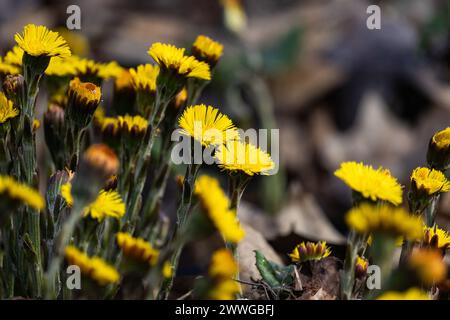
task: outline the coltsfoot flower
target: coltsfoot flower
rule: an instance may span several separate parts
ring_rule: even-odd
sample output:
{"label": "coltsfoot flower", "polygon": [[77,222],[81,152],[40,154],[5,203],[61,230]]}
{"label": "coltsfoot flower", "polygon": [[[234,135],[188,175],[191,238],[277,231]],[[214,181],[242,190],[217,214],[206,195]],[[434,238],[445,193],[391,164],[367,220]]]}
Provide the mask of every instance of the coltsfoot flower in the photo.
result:
{"label": "coltsfoot flower", "polygon": [[163,44],[158,42],[153,44],[149,49],[148,53],[163,70],[171,71],[180,76],[188,78],[196,78],[204,80],[211,80],[210,68],[207,63],[199,61],[194,56],[185,56],[185,48],[178,48],[169,44]]}
{"label": "coltsfoot flower", "polygon": [[37,57],[41,56],[54,57],[54,56],[67,57],[71,57],[71,52],[69,47],[65,40],[56,32],[50,31],[44,26],[38,26],[33,24],[29,24],[25,26],[22,34],[16,34],[15,39],[19,47],[27,53],[28,55]]}
{"label": "coltsfoot flower", "polygon": [[19,114],[19,110],[15,107],[12,101],[8,100],[4,93],[0,91],[0,124],[2,124],[11,119],[15,117]]}
{"label": "coltsfoot flower", "polygon": [[436,226],[432,227],[426,227],[425,225],[424,229],[423,234],[422,244],[429,247],[437,249],[444,250],[444,251],[450,248],[450,235],[444,230]]}
{"label": "coltsfoot flower", "polygon": [[442,171],[448,168],[450,164],[450,127],[447,128],[434,134],[430,141],[427,154],[427,162],[431,167]]}
{"label": "coltsfoot flower", "polygon": [[232,121],[227,116],[223,114],[216,108],[202,104],[201,105],[197,105],[186,108],[178,121],[182,133],[193,138],[199,142],[204,146],[207,147],[211,145],[219,145],[225,143],[229,140],[233,140],[238,138],[238,132]]}
{"label": "coltsfoot flower", "polygon": [[[4,176],[0,175],[0,202],[8,204],[17,205],[26,205],[35,209],[38,211],[42,210],[46,206],[43,197],[34,189],[24,184],[18,182],[13,178],[9,176]],[[8,207],[2,209],[6,210]]]}
{"label": "coltsfoot flower", "polygon": [[147,64],[143,65],[139,65],[136,69],[132,68],[128,69],[131,76],[131,82],[136,91],[146,91],[153,94],[156,92],[156,81],[159,74],[159,67],[151,64]]}
{"label": "coltsfoot flower", "polygon": [[4,58],[4,61],[9,64],[12,65],[19,67],[22,67],[23,63],[23,59],[24,51],[23,49],[16,45],[11,50],[7,52]]}
{"label": "coltsfoot flower", "polygon": [[217,179],[204,175],[196,180],[194,189],[194,193],[199,199],[203,208],[206,212],[209,218],[213,224],[223,236],[225,240],[233,243],[237,243],[244,237],[245,233],[238,220],[235,211],[230,209],[230,201],[222,189]]}
{"label": "coltsfoot flower", "polygon": [[418,288],[411,288],[404,292],[389,291],[385,293],[384,293],[377,298],[377,300],[431,300],[428,294]]}
{"label": "coltsfoot flower", "polygon": [[6,63],[0,56],[0,75],[16,75],[20,73],[21,71],[19,67]]}
{"label": "coltsfoot flower", "polygon": [[212,277],[213,285],[208,292],[207,298],[215,300],[232,300],[241,291],[238,283],[232,279],[238,271],[238,266],[233,257],[232,253],[226,249],[220,249],[213,253],[208,274],[211,279]]}
{"label": "coltsfoot flower", "polygon": [[446,264],[443,260],[442,254],[440,251],[429,249],[415,249],[409,258],[408,263],[408,268],[413,271],[421,282],[422,283],[428,286],[430,286],[441,281],[445,279],[447,272],[447,268]]}
{"label": "coltsfoot flower", "polygon": [[209,64],[212,69],[215,66],[222,55],[223,51],[223,45],[215,41],[208,37],[203,35],[199,35],[193,44],[192,48],[192,52],[193,56],[197,58],[198,60],[203,61]]}
{"label": "coltsfoot flower", "polygon": [[[126,208],[124,203],[120,195],[117,191],[113,190],[101,190],[96,199],[83,210],[84,216],[88,216],[101,222],[107,217],[111,217],[116,219],[120,219],[125,213]],[[72,188],[71,183],[67,183],[61,186],[61,195],[64,199],[69,207],[72,207],[74,203],[74,198],[72,194]]]}
{"label": "coltsfoot flower", "polygon": [[355,264],[355,273],[356,277],[360,278],[364,277],[367,273],[368,265],[369,265],[368,260],[360,256],[357,256]]}
{"label": "coltsfoot flower", "polygon": [[426,195],[431,196],[439,193],[448,192],[450,189],[450,183],[442,172],[434,169],[430,169],[425,167],[421,167],[414,169],[411,175],[411,181],[412,191],[418,196],[422,195]]}
{"label": "coltsfoot flower", "polygon": [[423,224],[420,217],[410,215],[404,208],[398,208],[387,205],[380,205],[378,206],[366,203],[362,203],[361,205],[350,210],[346,216],[347,225],[352,229],[361,234],[382,234],[387,235],[395,239],[399,237],[403,237],[409,240],[416,240],[422,238],[422,233]]}
{"label": "coltsfoot flower", "polygon": [[77,71],[73,63],[72,64],[72,59],[63,58],[57,57],[55,57],[51,59],[49,64],[46,70],[45,69],[45,74],[48,76],[55,76],[62,77],[75,76],[77,73]]}
{"label": "coltsfoot flower", "polygon": [[102,286],[119,282],[120,276],[117,270],[112,266],[107,263],[102,259],[98,257],[90,257],[86,254],[82,252],[74,246],[67,246],[65,249],[65,258],[68,264],[73,265],[77,265],[80,269],[82,274],[92,279]]}
{"label": "coltsfoot flower", "polygon": [[261,149],[249,143],[242,142],[238,140],[228,140],[225,145],[220,145],[214,156],[217,161],[220,168],[233,172],[241,172],[249,176],[252,176],[256,174],[263,175],[268,175],[274,169],[275,165],[269,154]]}
{"label": "coltsfoot flower", "polygon": [[127,233],[119,232],[116,236],[117,243],[120,248],[124,254],[126,256],[141,262],[147,263],[153,266],[158,262],[159,254],[159,250],[155,249],[150,243],[141,238],[136,238]]}
{"label": "coltsfoot flower", "polygon": [[325,241],[315,243],[313,242],[303,242],[297,245],[289,256],[293,262],[300,263],[307,262],[305,261],[320,260],[331,255],[331,249],[327,245]]}
{"label": "coltsfoot flower", "polygon": [[148,121],[140,116],[134,116],[126,115],[124,116],[120,116],[117,118],[118,124],[118,129],[124,134],[133,138],[142,138],[146,133],[148,126]]}
{"label": "coltsfoot flower", "polygon": [[354,162],[344,162],[334,174],[343,181],[354,191],[358,193],[365,198],[374,201],[380,200],[389,202],[395,205],[399,205],[402,201],[402,187],[392,175],[389,170],[381,167],[375,170],[372,166]]}

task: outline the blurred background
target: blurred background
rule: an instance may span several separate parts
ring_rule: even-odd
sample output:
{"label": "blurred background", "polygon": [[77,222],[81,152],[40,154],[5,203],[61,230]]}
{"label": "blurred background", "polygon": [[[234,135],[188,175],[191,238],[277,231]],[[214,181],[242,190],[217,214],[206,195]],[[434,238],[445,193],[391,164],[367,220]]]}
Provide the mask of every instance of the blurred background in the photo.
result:
{"label": "blurred background", "polygon": [[[30,0],[0,0],[0,54],[4,53],[14,45],[13,35],[28,23],[44,24],[63,33],[76,53],[103,61],[117,60],[122,66],[129,67],[150,61],[147,50],[151,43],[158,41],[189,47],[198,34],[203,34],[223,43],[225,50],[211,85],[206,90],[202,101],[219,107],[242,128],[280,128],[280,171],[276,176],[255,178],[245,194],[243,206],[239,213],[247,231],[247,236],[240,249],[244,278],[258,277],[253,265],[253,249],[262,250],[269,259],[277,262],[286,261],[287,253],[301,240],[326,240],[331,244],[336,255],[343,256],[346,231],[343,217],[350,206],[351,193],[333,174],[341,162],[352,160],[389,168],[408,191],[410,171],[417,166],[424,165],[428,142],[433,133],[450,125],[450,0],[391,0],[387,1],[343,0],[146,0],[86,0],[82,1]],[[210,239],[195,244],[183,254],[179,291],[183,291],[183,276],[188,278],[206,268],[213,245],[220,245],[220,239]],[[81,10],[81,29],[68,34],[66,30],[67,6],[77,4]],[[371,3],[381,6],[381,30],[368,30],[366,9]],[[445,230],[450,228],[450,194],[441,200],[438,222]],[[165,213],[171,217],[177,191],[174,182],[167,191]]]}

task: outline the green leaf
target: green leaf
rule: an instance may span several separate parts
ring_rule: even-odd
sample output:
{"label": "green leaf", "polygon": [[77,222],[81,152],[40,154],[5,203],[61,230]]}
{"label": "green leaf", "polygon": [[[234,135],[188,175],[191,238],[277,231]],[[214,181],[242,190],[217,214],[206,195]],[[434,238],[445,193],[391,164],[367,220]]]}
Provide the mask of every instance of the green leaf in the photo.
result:
{"label": "green leaf", "polygon": [[281,282],[279,281],[277,277],[276,272],[272,264],[265,258],[263,254],[256,250],[255,249],[256,266],[259,272],[263,279],[267,284],[273,288],[277,288],[281,286]]}

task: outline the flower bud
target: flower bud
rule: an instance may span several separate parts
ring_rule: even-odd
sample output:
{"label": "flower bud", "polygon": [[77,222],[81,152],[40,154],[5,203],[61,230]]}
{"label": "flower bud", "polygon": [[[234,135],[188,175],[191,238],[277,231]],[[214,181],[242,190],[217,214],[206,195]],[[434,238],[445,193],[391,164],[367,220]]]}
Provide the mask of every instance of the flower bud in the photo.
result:
{"label": "flower bud", "polygon": [[69,94],[69,99],[67,109],[67,114],[70,120],[74,121],[77,125],[83,128],[89,123],[91,119],[93,114],[98,106],[100,102],[101,96],[101,88],[92,83],[88,82],[82,82],[78,79],[80,78],[76,78],[70,82],[68,96]]}
{"label": "flower bud", "polygon": [[51,104],[48,109],[44,114],[43,120],[44,124],[44,133],[45,141],[55,164],[56,168],[62,170],[64,167],[64,157],[65,143],[64,139],[65,133],[65,122],[64,118],[65,114],[64,110],[56,104]]}
{"label": "flower bud", "polygon": [[449,127],[441,131],[434,134],[430,141],[428,149],[427,158],[428,163],[431,167],[441,171],[445,171],[450,165],[450,127]]}

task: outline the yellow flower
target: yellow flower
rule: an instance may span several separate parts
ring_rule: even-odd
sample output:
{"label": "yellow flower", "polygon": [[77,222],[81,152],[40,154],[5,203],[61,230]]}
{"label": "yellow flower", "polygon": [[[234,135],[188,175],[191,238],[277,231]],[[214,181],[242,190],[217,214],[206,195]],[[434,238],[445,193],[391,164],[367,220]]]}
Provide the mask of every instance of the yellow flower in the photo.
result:
{"label": "yellow flower", "polygon": [[14,107],[13,102],[7,99],[7,98],[3,92],[0,92],[0,124],[4,123],[10,119],[16,117],[19,113],[18,109]]}
{"label": "yellow flower", "polygon": [[178,109],[183,106],[186,102],[188,97],[188,92],[185,86],[176,96],[174,100],[174,106],[177,110]]}
{"label": "yellow flower", "polygon": [[377,300],[430,300],[430,298],[427,293],[418,288],[412,288],[404,292],[402,292],[390,291],[383,294],[378,297]]}
{"label": "yellow flower", "polygon": [[114,218],[119,219],[124,215],[126,210],[125,205],[119,193],[116,191],[111,190],[107,191],[101,190],[98,196],[95,201],[88,206],[85,210],[85,216],[90,215],[93,219],[97,219],[100,223],[105,217],[110,217]]}
{"label": "yellow flower", "polygon": [[204,175],[196,180],[194,189],[194,193],[199,199],[203,207],[211,221],[223,236],[226,241],[237,243],[244,237],[245,233],[241,227],[237,218],[236,212],[230,209],[230,201],[222,189],[217,179]]}
{"label": "yellow flower", "polygon": [[87,149],[83,155],[82,160],[88,165],[90,169],[94,171],[102,174],[106,179],[113,175],[117,173],[119,166],[119,161],[116,155],[112,149],[107,146],[103,144],[94,144]]}
{"label": "yellow flower", "polygon": [[236,294],[240,292],[240,287],[238,283],[232,279],[238,273],[238,266],[233,257],[232,253],[227,249],[220,249],[215,251],[212,257],[208,273],[214,283],[208,293],[208,298],[216,300],[230,300],[235,298]]}
{"label": "yellow flower", "polygon": [[41,124],[40,120],[36,119],[33,119],[32,126],[32,130],[34,131],[38,130],[41,126]]}
{"label": "yellow flower", "polygon": [[33,24],[29,24],[24,27],[23,34],[21,35],[17,33],[15,37],[16,42],[26,53],[32,56],[42,56],[55,57],[53,56],[68,57],[72,55],[69,47],[65,40],[56,32],[50,31],[44,26],[37,26]]}
{"label": "yellow flower", "polygon": [[150,243],[141,238],[136,238],[127,233],[119,232],[116,236],[117,244],[121,249],[125,256],[147,263],[151,265],[155,265],[158,261],[159,255],[159,250],[155,249]]}
{"label": "yellow flower", "polygon": [[355,264],[355,273],[357,277],[362,277],[366,275],[367,274],[368,264],[369,266],[368,260],[364,259],[363,257],[357,256]]}
{"label": "yellow flower", "polygon": [[20,73],[21,71],[22,70],[18,67],[13,65],[11,65],[3,61],[1,57],[0,58],[0,74],[5,74],[16,75]]}
{"label": "yellow flower", "polygon": [[442,253],[440,251],[428,249],[415,249],[412,253],[408,260],[408,267],[414,272],[415,272],[419,280],[424,284],[428,286],[438,283],[446,278],[447,270],[447,266],[443,259]]}
{"label": "yellow flower", "polygon": [[18,182],[13,178],[8,176],[4,176],[0,175],[0,199],[5,198],[6,201],[18,202],[20,204],[24,204],[33,208],[39,211],[45,207],[45,203],[43,197],[34,189],[28,186]]}
{"label": "yellow flower", "polygon": [[167,279],[172,277],[173,275],[173,267],[171,265],[169,261],[166,261],[163,266],[162,273],[164,278]]}
{"label": "yellow flower", "polygon": [[147,64],[143,65],[139,65],[136,69],[132,68],[128,69],[131,75],[131,81],[133,86],[136,90],[147,91],[152,93],[156,92],[156,81],[159,74],[159,67],[151,64]]}
{"label": "yellow flower", "polygon": [[175,72],[179,75],[189,78],[191,77],[206,80],[210,80],[211,78],[210,69],[207,63],[198,61],[194,56],[185,56],[185,48],[178,48],[172,45],[159,43],[154,43],[149,49],[148,53],[162,69],[169,70]]}
{"label": "yellow flower", "polygon": [[303,242],[297,245],[289,256],[293,262],[301,263],[307,261],[316,260],[320,260],[327,257],[331,254],[331,249],[327,245],[325,241],[315,243],[313,242]]}
{"label": "yellow flower", "polygon": [[124,69],[115,61],[110,61],[112,62],[104,63],[100,63],[100,68],[98,74],[99,77],[103,79],[116,78],[120,77]]}
{"label": "yellow flower", "polygon": [[366,234],[379,233],[389,235],[394,238],[403,237],[409,240],[414,240],[422,238],[422,227],[423,225],[420,217],[410,215],[407,211],[402,208],[397,208],[387,205],[381,205],[377,206],[366,203],[363,203],[358,207],[351,209],[346,216],[346,221],[349,227],[362,234]]}
{"label": "yellow flower", "polygon": [[233,140],[238,138],[238,132],[233,123],[226,115],[220,113],[218,109],[211,106],[207,106],[203,104],[199,105],[191,106],[185,109],[178,121],[182,133],[193,138],[201,143],[203,146],[216,145],[222,144],[229,140]]}
{"label": "yellow flower", "polygon": [[116,283],[119,281],[120,277],[118,271],[112,266],[107,263],[102,259],[98,257],[90,257],[76,248],[72,246],[67,246],[65,249],[65,256],[66,260],[69,265],[77,265],[80,269],[81,273],[90,278],[94,280],[100,285],[104,286],[105,285]]}
{"label": "yellow flower", "polygon": [[210,64],[210,66],[214,66],[218,61],[222,55],[223,51],[223,45],[215,41],[208,37],[203,35],[199,35],[196,39],[193,45],[192,50],[193,55],[200,61],[204,61]]}
{"label": "yellow flower", "polygon": [[268,153],[249,143],[245,143],[238,140],[228,140],[225,145],[220,145],[215,154],[215,158],[217,161],[220,168],[231,171],[240,171],[250,176],[255,174],[268,175],[272,169],[274,169],[275,165]]}
{"label": "yellow flower", "polygon": [[[91,218],[96,219],[100,222],[106,217],[111,217],[119,219],[125,214],[125,205],[120,195],[117,191],[112,190],[104,191],[106,190],[101,190],[96,199],[96,200],[89,205],[84,209],[84,216],[91,216]],[[69,207],[73,206],[74,200],[73,196],[71,192],[71,183],[67,183],[61,186],[61,195],[64,199]]]}
{"label": "yellow flower", "polygon": [[94,105],[98,106],[101,98],[101,88],[92,83],[88,82],[81,82],[79,78],[76,78],[70,81],[70,87],[69,94],[73,94],[79,101],[81,105]]}
{"label": "yellow flower", "polygon": [[431,228],[424,226],[422,243],[425,245],[438,249],[443,250],[450,248],[450,235],[444,230],[436,226]]}
{"label": "yellow flower", "polygon": [[46,70],[45,69],[45,74],[49,76],[60,76],[58,77],[71,76],[76,75],[77,71],[74,65],[71,63],[72,59],[66,59],[58,57],[55,57],[51,59],[49,64]]}
{"label": "yellow flower", "polygon": [[450,183],[442,172],[434,169],[430,169],[425,167],[421,167],[414,169],[411,175],[411,179],[412,187],[414,191],[423,192],[428,195],[433,195],[433,194],[446,192],[450,190]]}
{"label": "yellow flower", "polygon": [[395,205],[399,205],[402,201],[402,188],[395,178],[391,175],[390,171],[381,167],[375,170],[372,166],[354,162],[344,162],[334,174],[343,181],[353,190],[361,194],[365,198],[375,201],[380,200],[387,201]]}
{"label": "yellow flower", "polygon": [[450,127],[447,127],[447,128],[443,130],[436,133],[432,138],[432,143],[436,145],[437,148],[442,149],[446,149],[450,147]]}
{"label": "yellow flower", "polygon": [[11,50],[7,52],[4,58],[4,61],[9,64],[12,65],[20,67],[22,66],[23,55],[24,53],[23,49],[16,45]]}
{"label": "yellow flower", "polygon": [[124,69],[116,79],[115,82],[115,90],[119,91],[124,90],[133,89],[133,78],[129,70]]}
{"label": "yellow flower", "polygon": [[234,276],[238,271],[238,266],[230,250],[223,248],[214,252],[211,259],[211,263],[209,267],[209,276],[213,277],[225,277],[230,278]]}
{"label": "yellow flower", "polygon": [[145,135],[148,125],[148,121],[142,117],[137,115],[135,116],[126,115],[124,116],[120,116],[117,118],[118,124],[119,129],[126,134],[132,135],[135,136],[141,136]]}

